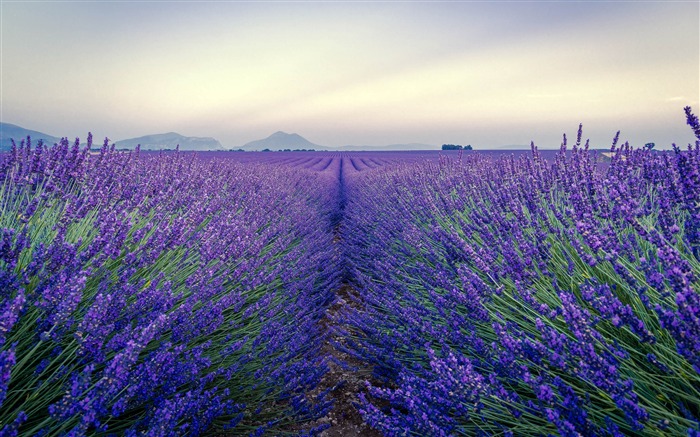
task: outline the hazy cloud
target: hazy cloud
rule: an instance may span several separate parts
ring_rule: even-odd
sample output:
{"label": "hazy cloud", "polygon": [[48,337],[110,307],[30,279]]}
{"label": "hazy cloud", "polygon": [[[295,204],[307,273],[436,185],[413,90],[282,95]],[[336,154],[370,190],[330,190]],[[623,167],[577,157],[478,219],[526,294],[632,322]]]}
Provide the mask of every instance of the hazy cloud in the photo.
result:
{"label": "hazy cloud", "polygon": [[699,91],[698,3],[560,2],[362,3],[74,2],[4,3],[2,18],[2,120],[57,135],[84,135],[89,130],[104,132],[116,139],[170,131],[197,136],[213,136],[232,147],[280,130],[295,131],[328,145],[393,143],[417,141],[437,144],[459,136],[464,143],[525,143],[540,138],[546,142],[584,121],[597,141],[606,143],[618,128],[634,142],[681,143],[693,139],[683,120],[682,105],[696,104]]}

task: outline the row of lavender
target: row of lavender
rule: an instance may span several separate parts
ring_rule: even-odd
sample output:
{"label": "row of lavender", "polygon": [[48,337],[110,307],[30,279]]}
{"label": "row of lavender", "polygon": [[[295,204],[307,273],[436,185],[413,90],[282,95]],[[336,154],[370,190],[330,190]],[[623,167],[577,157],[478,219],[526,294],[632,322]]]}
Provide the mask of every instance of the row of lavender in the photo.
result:
{"label": "row of lavender", "polygon": [[[698,435],[700,414],[700,144],[667,154],[620,147],[608,167],[601,171],[597,156],[580,143],[580,134],[575,146],[566,153],[566,137],[560,154],[548,162],[534,149],[531,157],[493,159],[482,154],[347,176],[347,203],[342,233],[360,294],[359,310],[347,309],[347,351],[375,366],[374,380],[359,405],[365,420],[386,435],[616,435],[644,433],[650,435]],[[700,141],[700,125],[687,107],[688,120]]]}
{"label": "row of lavender", "polygon": [[77,435],[100,432],[128,435],[198,434],[208,429],[225,429],[230,433],[271,433],[323,415],[331,407],[324,394],[310,397],[327,367],[319,351],[325,336],[318,326],[340,280],[330,223],[337,215],[337,174],[199,158],[178,153],[160,154],[118,153],[104,145],[97,153],[80,147],[65,141],[53,147],[22,145],[0,159],[0,435]]}

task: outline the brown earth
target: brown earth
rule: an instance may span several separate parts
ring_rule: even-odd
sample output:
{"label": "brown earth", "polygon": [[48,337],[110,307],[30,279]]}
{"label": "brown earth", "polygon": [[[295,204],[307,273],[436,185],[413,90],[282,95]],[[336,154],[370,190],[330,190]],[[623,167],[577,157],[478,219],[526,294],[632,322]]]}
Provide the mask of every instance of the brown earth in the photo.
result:
{"label": "brown earth", "polygon": [[[371,380],[372,368],[366,364],[335,348],[332,343],[336,342],[342,345],[343,337],[332,334],[321,351],[325,355],[347,364],[347,366],[341,366],[333,361],[329,361],[329,371],[324,377],[319,387],[319,391],[331,388],[330,395],[334,401],[334,405],[331,411],[324,417],[318,420],[314,425],[329,423],[332,427],[320,433],[320,437],[351,437],[355,436],[370,437],[382,437],[381,433],[364,423],[360,414],[353,404],[358,402],[358,393],[365,392],[365,381]],[[337,317],[340,310],[346,306],[353,306],[351,295],[356,295],[357,291],[348,285],[343,285],[337,292],[337,300],[327,311],[325,325],[330,332],[338,322]]]}

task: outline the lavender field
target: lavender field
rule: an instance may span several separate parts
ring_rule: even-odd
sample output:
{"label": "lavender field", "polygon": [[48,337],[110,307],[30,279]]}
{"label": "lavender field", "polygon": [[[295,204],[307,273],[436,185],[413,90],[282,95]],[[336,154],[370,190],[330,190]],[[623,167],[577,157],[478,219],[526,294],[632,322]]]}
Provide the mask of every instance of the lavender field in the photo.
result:
{"label": "lavender field", "polygon": [[[360,375],[363,381],[350,406],[372,432],[387,436],[558,435],[700,435],[700,123],[687,107],[687,121],[698,142],[666,152],[632,148],[614,138],[607,161],[579,137],[553,151],[485,152],[160,152],[119,152],[109,145],[84,147],[66,140],[51,146],[26,139],[0,158],[0,436],[169,435],[329,435],[338,424],[328,420],[345,376]],[[328,383],[329,367],[341,366],[340,379]]]}

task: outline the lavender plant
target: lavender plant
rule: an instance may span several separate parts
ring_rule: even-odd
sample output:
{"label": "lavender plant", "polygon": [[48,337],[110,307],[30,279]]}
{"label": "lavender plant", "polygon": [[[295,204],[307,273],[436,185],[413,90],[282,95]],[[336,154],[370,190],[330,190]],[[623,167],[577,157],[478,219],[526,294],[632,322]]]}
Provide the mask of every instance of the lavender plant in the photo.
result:
{"label": "lavender plant", "polygon": [[330,221],[336,215],[335,180],[324,173],[260,164],[241,164],[224,160],[206,160],[180,153],[119,153],[105,143],[99,151],[91,151],[91,135],[86,149],[65,140],[50,148],[40,143],[33,147],[29,138],[0,159],[0,435],[70,435],[101,434],[196,435],[214,428],[232,434],[276,433],[292,424],[321,417],[331,405],[324,395],[310,396],[327,367],[319,351],[325,335],[318,326],[339,279]]}
{"label": "lavender plant", "polygon": [[[565,136],[559,154],[547,161],[533,144],[531,157],[491,157],[480,154],[348,175],[343,239],[352,250],[345,253],[362,298],[344,314],[349,330],[346,351],[375,365],[375,380],[358,405],[366,421],[386,435],[698,435],[700,415],[700,262],[698,230],[700,215],[700,135],[695,145],[665,153],[619,146],[617,133],[611,149],[615,154],[609,165],[600,166],[600,156],[582,142],[581,128],[570,151]],[[696,134],[700,131],[697,118],[686,107],[687,121]]]}

